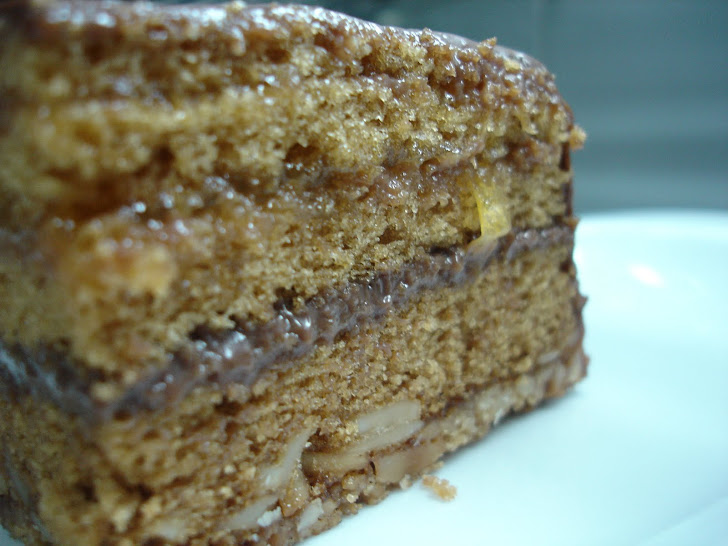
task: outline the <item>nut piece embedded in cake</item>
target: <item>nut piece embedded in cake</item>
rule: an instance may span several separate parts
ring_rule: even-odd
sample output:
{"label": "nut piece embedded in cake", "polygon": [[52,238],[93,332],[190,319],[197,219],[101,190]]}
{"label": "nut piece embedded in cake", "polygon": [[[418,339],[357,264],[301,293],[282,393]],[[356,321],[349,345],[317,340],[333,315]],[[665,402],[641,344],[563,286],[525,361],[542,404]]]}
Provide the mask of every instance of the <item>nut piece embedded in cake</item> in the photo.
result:
{"label": "nut piece embedded in cake", "polygon": [[421,405],[418,400],[403,400],[360,416],[355,422],[357,432],[351,442],[341,449],[330,451],[306,451],[302,458],[304,472],[314,475],[339,476],[351,471],[361,469],[370,464],[371,460],[370,453],[383,449],[398,446],[422,428],[423,423],[420,419]]}

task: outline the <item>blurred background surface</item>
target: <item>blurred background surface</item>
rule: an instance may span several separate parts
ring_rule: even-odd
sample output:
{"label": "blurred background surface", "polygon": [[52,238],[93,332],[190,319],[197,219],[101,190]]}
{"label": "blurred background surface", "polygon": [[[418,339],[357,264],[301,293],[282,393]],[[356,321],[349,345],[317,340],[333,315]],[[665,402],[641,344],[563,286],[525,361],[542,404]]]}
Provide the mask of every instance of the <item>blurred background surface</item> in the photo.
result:
{"label": "blurred background surface", "polygon": [[318,5],[384,24],[446,31],[479,40],[495,36],[500,44],[523,51],[541,60],[556,76],[561,93],[572,106],[578,123],[588,132],[586,147],[573,156],[575,172],[575,204],[578,212],[644,207],[705,208],[728,210],[728,1],[720,0],[424,0],[296,0],[301,3]]}

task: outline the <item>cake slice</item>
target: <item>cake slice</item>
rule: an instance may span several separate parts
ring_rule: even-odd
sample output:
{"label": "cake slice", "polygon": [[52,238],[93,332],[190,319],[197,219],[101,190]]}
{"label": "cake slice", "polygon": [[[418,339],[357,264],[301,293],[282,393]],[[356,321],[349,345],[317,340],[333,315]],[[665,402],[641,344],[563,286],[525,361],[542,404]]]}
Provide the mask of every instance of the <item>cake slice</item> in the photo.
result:
{"label": "cake slice", "polygon": [[0,429],[0,523],[29,544],[290,544],[322,531],[431,468],[443,455],[483,436],[503,416],[562,394],[585,374],[581,305],[572,257],[575,220],[572,213],[570,152],[584,140],[550,75],[537,61],[488,41],[476,43],[448,35],[383,27],[316,8],[269,5],[162,6],[144,3],[35,0],[0,3]]}

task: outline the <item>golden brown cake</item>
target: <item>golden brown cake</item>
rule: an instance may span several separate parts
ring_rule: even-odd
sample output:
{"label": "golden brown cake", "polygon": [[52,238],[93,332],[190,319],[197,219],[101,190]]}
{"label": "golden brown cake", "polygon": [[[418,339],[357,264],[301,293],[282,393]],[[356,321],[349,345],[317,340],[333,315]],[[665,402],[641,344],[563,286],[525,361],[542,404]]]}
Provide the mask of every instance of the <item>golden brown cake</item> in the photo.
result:
{"label": "golden brown cake", "polygon": [[431,468],[443,455],[484,435],[501,417],[561,394],[585,374],[581,306],[572,257],[575,220],[572,214],[570,151],[584,140],[547,70],[533,59],[486,41],[478,44],[448,35],[382,27],[316,8],[269,5],[159,6],[143,3],[17,0],[0,3],[0,436],[0,523],[28,544],[104,545],[215,544],[290,544],[320,532]]}

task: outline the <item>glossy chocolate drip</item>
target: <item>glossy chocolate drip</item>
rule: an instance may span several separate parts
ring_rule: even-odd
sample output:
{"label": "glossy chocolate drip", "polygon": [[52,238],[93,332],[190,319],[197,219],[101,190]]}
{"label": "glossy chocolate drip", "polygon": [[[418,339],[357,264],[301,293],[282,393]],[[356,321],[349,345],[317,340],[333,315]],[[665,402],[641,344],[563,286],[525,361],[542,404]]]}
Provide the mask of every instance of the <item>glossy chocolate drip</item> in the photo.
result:
{"label": "glossy chocolate drip", "polygon": [[191,332],[188,345],[169,356],[167,366],[136,384],[118,399],[104,404],[91,396],[92,385],[103,380],[101,376],[82,374],[61,349],[45,347],[31,351],[18,346],[8,347],[0,343],[0,390],[27,392],[54,400],[64,411],[80,415],[88,421],[102,420],[163,407],[179,399],[196,387],[203,385],[241,383],[250,386],[266,368],[290,362],[313,349],[317,345],[331,343],[343,333],[355,333],[361,322],[378,320],[395,307],[401,306],[420,291],[464,282],[478,276],[495,257],[508,261],[525,251],[562,244],[573,244],[574,225],[564,225],[539,230],[533,229],[509,234],[489,244],[476,240],[467,248],[433,249],[428,257],[405,264],[400,270],[380,273],[372,279],[357,281],[323,291],[294,312],[284,300],[278,303],[276,316],[270,321],[262,324],[242,320],[231,330],[214,330],[201,326]]}

